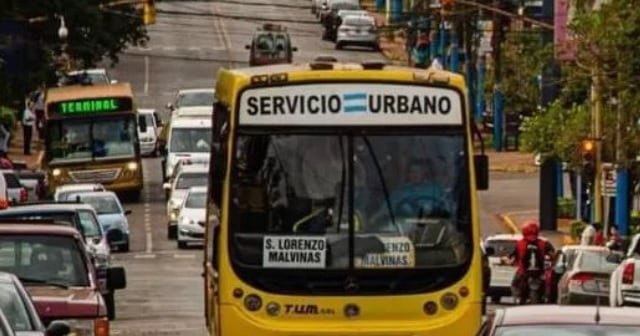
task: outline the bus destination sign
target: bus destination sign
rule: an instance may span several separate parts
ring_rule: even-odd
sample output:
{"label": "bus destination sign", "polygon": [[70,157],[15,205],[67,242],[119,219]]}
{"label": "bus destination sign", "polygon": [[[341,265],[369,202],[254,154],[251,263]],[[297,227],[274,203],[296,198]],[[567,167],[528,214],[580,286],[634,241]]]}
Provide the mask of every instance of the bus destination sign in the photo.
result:
{"label": "bus destination sign", "polygon": [[376,83],[320,83],[306,84],[271,87],[252,88],[244,91],[239,99],[239,124],[254,126],[276,125],[283,126],[455,126],[463,126],[463,96],[452,88],[406,84]]}
{"label": "bus destination sign", "polygon": [[49,111],[55,113],[66,115],[75,115],[96,114],[116,112],[127,112],[132,111],[133,107],[132,99],[127,97],[110,97],[106,98],[86,99],[78,100],[57,102],[49,104]]}

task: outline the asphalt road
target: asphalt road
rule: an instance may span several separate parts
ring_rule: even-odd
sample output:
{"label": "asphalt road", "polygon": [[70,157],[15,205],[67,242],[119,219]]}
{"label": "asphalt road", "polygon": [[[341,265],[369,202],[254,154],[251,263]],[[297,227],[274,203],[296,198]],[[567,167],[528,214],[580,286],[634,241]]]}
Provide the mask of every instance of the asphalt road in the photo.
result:
{"label": "asphalt road", "polygon": [[[146,47],[127,50],[116,67],[110,71],[113,78],[132,84],[141,108],[156,108],[166,118],[164,105],[173,99],[176,89],[194,87],[213,87],[217,70],[221,67],[247,67],[248,53],[244,47],[249,41],[254,28],[264,22],[279,22],[286,25],[293,36],[293,42],[299,49],[295,60],[309,60],[319,55],[332,55],[344,61],[361,61],[383,58],[380,54],[364,50],[351,50],[335,51],[332,43],[321,40],[321,28],[309,11],[306,0],[249,0],[243,4],[234,1],[216,2],[199,2],[179,1],[158,3],[157,23],[149,28],[151,40]],[[144,160],[145,186],[141,203],[127,205],[133,212],[130,216],[131,240],[131,253],[114,255],[115,262],[126,267],[129,287],[117,293],[117,318],[112,325],[112,335],[205,335],[204,321],[202,269],[202,249],[178,250],[175,242],[166,240],[165,201],[163,195],[159,159],[148,158]],[[504,230],[495,219],[496,212],[529,209],[537,203],[537,180],[533,177],[514,174],[493,174],[491,190],[481,193],[481,218],[484,235]]]}

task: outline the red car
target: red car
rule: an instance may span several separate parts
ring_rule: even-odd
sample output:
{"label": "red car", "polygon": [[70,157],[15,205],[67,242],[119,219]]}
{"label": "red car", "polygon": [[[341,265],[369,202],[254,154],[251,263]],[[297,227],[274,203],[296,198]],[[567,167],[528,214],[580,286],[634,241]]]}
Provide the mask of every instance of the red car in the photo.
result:
{"label": "red car", "polygon": [[[96,274],[92,263],[86,251],[81,234],[74,228],[70,226],[43,224],[30,224],[17,221],[15,224],[4,223],[0,225],[0,270],[15,274],[21,281],[31,297],[42,322],[47,326],[56,320],[65,320],[73,331],[80,335],[90,334],[100,336],[109,335],[109,324],[106,307],[98,286]],[[121,267],[112,267],[107,270],[107,285],[111,290],[126,288],[125,270]]]}

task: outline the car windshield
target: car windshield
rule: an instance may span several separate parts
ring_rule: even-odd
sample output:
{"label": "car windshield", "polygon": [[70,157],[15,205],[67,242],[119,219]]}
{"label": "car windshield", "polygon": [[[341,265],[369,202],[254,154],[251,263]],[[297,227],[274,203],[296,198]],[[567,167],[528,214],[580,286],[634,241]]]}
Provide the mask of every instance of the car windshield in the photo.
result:
{"label": "car windshield", "polygon": [[83,210],[78,211],[78,216],[83,229],[84,236],[88,238],[100,237],[102,236],[100,224],[92,211]]}
{"label": "car windshield", "polygon": [[72,237],[51,235],[10,235],[0,236],[0,270],[14,274],[19,277],[26,286],[51,283],[52,285],[75,286],[86,287],[90,285],[87,268],[82,253],[82,248]]}
{"label": "car windshield", "polygon": [[[399,275],[388,269],[455,269],[465,264],[471,256],[471,234],[468,180],[464,137],[460,135],[410,135],[402,134],[359,136],[315,135],[243,134],[239,136],[233,168],[230,221],[232,225],[233,256],[242,267],[298,269],[386,269],[388,274]],[[429,271],[420,281],[444,281],[444,273]],[[391,280],[388,286],[400,286]],[[348,199],[354,200],[351,209]],[[350,238],[351,229],[355,236]]]}
{"label": "car windshield", "polygon": [[6,187],[12,189],[20,188],[22,187],[19,180],[15,174],[13,173],[8,172],[4,172],[3,174],[6,182]]}
{"label": "car windshield", "polygon": [[601,251],[581,251],[579,254],[579,261],[576,267],[583,271],[589,271],[602,273],[606,273],[610,274],[620,265],[607,261],[607,256],[611,253],[607,250],[603,250]]}
{"label": "car windshield", "polygon": [[289,40],[287,35],[279,33],[262,33],[255,38],[256,48],[257,51],[263,53],[269,53],[286,52],[289,48]]}
{"label": "car windshield", "polygon": [[89,204],[93,207],[98,215],[109,214],[122,214],[123,212],[118,200],[112,195],[81,195],[82,202]]}
{"label": "car windshield", "polygon": [[34,327],[29,316],[25,300],[18,291],[16,286],[10,282],[0,282],[0,308],[15,331],[33,331]]}
{"label": "car windshield", "polygon": [[202,192],[191,192],[186,199],[185,208],[204,209],[206,206],[207,197],[206,193]]}
{"label": "car windshield", "polygon": [[495,336],[537,336],[541,335],[550,336],[627,336],[638,335],[638,326],[599,325],[590,323],[585,325],[564,324],[542,325],[534,325],[528,326],[524,325],[514,326],[506,326],[496,328]]}
{"label": "car windshield", "polygon": [[176,189],[188,189],[192,187],[201,186],[208,184],[207,183],[208,174],[203,172],[204,173],[184,173],[179,175],[176,184]]}
{"label": "car windshield", "polygon": [[193,153],[197,152],[208,153],[210,150],[211,132],[211,128],[173,128],[171,132],[170,141],[169,152],[178,153]]}
{"label": "car windshield", "polygon": [[79,74],[68,75],[63,79],[62,83],[63,85],[92,84],[111,84],[107,76],[103,74],[95,73],[77,73]]}
{"label": "car windshield", "polygon": [[72,120],[66,119],[49,121],[47,125],[48,146],[47,154],[52,163],[61,162],[68,162],[132,158],[136,155],[135,144],[138,140],[135,118],[127,116],[117,118],[103,119],[96,118],[92,119]]}
{"label": "car windshield", "polygon": [[497,257],[501,257],[509,255],[515,248],[516,244],[515,240],[492,239],[486,241],[486,247],[492,247],[495,251],[493,256]]}
{"label": "car windshield", "polygon": [[[75,219],[76,212],[68,210],[66,211],[47,211],[43,210],[20,213],[13,212],[5,213],[0,212],[0,218],[8,219],[9,218],[25,220],[50,220],[68,223],[70,226],[77,225]],[[92,214],[87,211],[78,211],[81,227],[82,225],[82,232],[85,238],[101,237],[101,232],[98,223],[93,224],[88,221],[85,213]]]}
{"label": "car windshield", "polygon": [[191,93],[184,93],[179,96],[177,100],[177,106],[180,107],[205,106],[209,107],[213,106],[214,100],[214,92],[193,92]]}

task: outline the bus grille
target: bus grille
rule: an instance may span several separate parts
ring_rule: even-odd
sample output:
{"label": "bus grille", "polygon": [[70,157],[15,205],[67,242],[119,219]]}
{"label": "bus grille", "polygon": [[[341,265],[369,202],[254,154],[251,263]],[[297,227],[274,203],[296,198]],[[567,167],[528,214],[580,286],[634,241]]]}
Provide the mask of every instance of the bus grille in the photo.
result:
{"label": "bus grille", "polygon": [[117,168],[112,169],[87,170],[77,171],[71,171],[69,174],[74,181],[78,183],[96,183],[111,182],[117,179],[120,174],[121,169]]}

